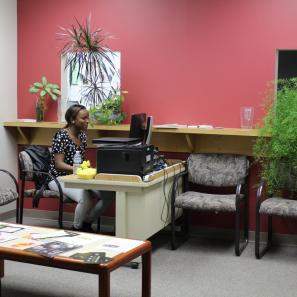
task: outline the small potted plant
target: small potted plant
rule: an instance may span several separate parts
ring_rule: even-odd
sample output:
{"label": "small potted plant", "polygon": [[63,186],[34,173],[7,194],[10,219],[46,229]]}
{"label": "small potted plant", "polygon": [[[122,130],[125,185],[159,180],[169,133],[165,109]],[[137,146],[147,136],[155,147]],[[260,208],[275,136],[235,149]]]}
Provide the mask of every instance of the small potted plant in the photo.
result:
{"label": "small potted plant", "polygon": [[41,82],[34,82],[30,87],[28,92],[36,94],[37,98],[36,107],[36,120],[39,121],[43,121],[44,119],[44,115],[46,108],[46,99],[49,98],[55,101],[57,101],[58,98],[61,94],[61,92],[58,85],[57,84],[49,83],[46,77],[42,76]]}
{"label": "small potted plant", "polygon": [[90,117],[92,122],[94,123],[110,125],[116,125],[122,123],[122,121],[126,118],[126,114],[122,111],[121,106],[124,100],[124,96],[123,94],[127,93],[127,91],[123,91],[121,92],[118,90],[109,98],[105,100],[97,106],[90,108]]}

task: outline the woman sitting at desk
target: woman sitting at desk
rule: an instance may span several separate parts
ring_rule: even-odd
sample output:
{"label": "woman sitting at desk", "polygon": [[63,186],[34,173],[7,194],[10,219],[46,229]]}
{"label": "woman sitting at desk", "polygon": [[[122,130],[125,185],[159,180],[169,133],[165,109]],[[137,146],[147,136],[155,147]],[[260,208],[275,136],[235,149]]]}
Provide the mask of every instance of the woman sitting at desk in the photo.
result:
{"label": "woman sitting at desk", "polygon": [[[55,177],[64,176],[73,173],[73,159],[76,151],[80,151],[83,161],[87,144],[87,138],[85,132],[87,129],[89,121],[89,114],[84,105],[74,104],[65,112],[65,118],[67,123],[65,127],[57,132],[54,137],[52,143],[52,152],[50,168],[50,173]],[[93,222],[97,220],[100,215],[110,206],[113,201],[114,196],[114,192],[85,190],[81,189],[65,188],[63,181],[59,180],[63,191],[68,197],[78,203],[75,210],[73,226],[73,230],[78,230],[88,232],[94,232],[91,226]],[[59,190],[56,184],[53,180],[49,182],[49,189],[57,191]],[[100,199],[93,208],[93,199]]]}

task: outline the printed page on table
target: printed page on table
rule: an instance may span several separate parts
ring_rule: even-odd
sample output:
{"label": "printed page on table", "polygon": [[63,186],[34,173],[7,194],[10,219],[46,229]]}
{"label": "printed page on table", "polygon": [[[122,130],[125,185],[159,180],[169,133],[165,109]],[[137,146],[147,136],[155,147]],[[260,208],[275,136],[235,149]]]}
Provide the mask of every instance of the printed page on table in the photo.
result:
{"label": "printed page on table", "polygon": [[8,224],[0,223],[0,232],[2,232],[13,233],[24,229],[23,227],[10,225]]}
{"label": "printed page on table", "polygon": [[[94,243],[85,245],[76,251],[76,253],[83,253],[100,252],[104,252],[106,256],[107,257],[112,258],[122,253],[124,253],[134,248],[143,244],[144,243],[143,241],[118,238],[113,238],[109,236],[107,236],[101,240],[99,244],[98,242]],[[60,255],[64,256],[69,257],[75,253],[71,253],[67,252]]]}
{"label": "printed page on table", "polygon": [[0,232],[0,243],[2,243],[13,240],[17,238],[15,235],[8,233],[4,232]]}
{"label": "printed page on table", "polygon": [[73,244],[70,244],[58,241],[50,241],[52,242],[42,243],[41,244],[25,249],[25,251],[26,251],[39,254],[51,258],[61,254],[66,251],[73,250],[80,248],[81,246]]}

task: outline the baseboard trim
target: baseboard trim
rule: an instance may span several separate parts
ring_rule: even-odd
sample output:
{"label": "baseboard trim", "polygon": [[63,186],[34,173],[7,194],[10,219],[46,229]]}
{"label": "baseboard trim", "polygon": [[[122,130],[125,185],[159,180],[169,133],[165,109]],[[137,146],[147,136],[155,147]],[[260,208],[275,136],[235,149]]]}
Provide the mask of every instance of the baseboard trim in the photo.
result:
{"label": "baseboard trim", "polygon": [[0,220],[3,221],[11,219],[16,217],[16,210],[9,210],[9,211],[1,213],[0,216]]}
{"label": "baseboard trim", "polygon": [[[189,231],[191,236],[204,238],[217,239],[221,239],[232,240],[234,237],[234,230],[232,229],[215,228],[211,227],[205,227],[191,226]],[[272,239],[274,244],[282,246],[297,246],[297,235],[289,234],[284,234],[274,233]],[[255,231],[249,231],[249,241],[254,243],[255,239]],[[261,232],[260,235],[260,241],[263,242],[267,240],[267,232]]]}
{"label": "baseboard trim", "polygon": [[[47,221],[58,222],[58,212],[56,211],[50,211],[34,209],[24,209],[23,218],[23,223],[26,224],[26,218],[29,218],[33,220]],[[103,216],[101,216],[100,231],[105,232],[109,232],[111,233],[115,231],[115,218],[111,217]],[[73,222],[74,214],[69,212],[64,212],[63,215],[63,226],[67,227],[71,227]]]}
{"label": "baseboard trim", "polygon": [[[209,227],[191,226],[189,231],[191,236],[196,237],[206,238],[213,239],[232,240],[234,237],[234,229],[229,229]],[[58,222],[58,211],[50,211],[34,209],[24,209],[24,214],[23,223],[26,224],[26,218],[29,218],[33,220],[39,220],[44,223],[47,221]],[[285,234],[273,233],[273,243],[277,245],[286,246],[297,246],[297,235]],[[110,232],[115,232],[115,217],[101,216],[101,231]],[[73,213],[68,212],[64,212],[63,217],[63,225],[66,227],[71,227],[73,220]],[[0,214],[0,220],[3,221],[15,218],[15,210],[11,210]],[[249,241],[254,243],[255,239],[255,231],[249,231]],[[266,241],[267,237],[267,232],[260,232],[260,238],[261,242]],[[169,225],[165,229],[166,233],[170,231]]]}

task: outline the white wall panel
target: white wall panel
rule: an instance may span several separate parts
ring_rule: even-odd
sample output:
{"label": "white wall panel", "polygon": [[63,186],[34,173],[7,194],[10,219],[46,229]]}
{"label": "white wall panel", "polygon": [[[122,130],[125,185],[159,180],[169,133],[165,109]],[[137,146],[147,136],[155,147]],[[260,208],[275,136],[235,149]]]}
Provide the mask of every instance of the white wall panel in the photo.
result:
{"label": "white wall panel", "polygon": [[[9,121],[17,119],[17,0],[0,0],[0,34],[1,38],[0,55],[0,88],[1,92],[0,99],[0,167],[9,170],[16,176],[17,174],[17,146],[14,138],[3,128],[3,121]],[[3,186],[4,180],[0,174],[0,186]],[[0,213],[4,211],[1,207]]]}

